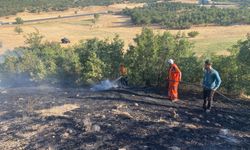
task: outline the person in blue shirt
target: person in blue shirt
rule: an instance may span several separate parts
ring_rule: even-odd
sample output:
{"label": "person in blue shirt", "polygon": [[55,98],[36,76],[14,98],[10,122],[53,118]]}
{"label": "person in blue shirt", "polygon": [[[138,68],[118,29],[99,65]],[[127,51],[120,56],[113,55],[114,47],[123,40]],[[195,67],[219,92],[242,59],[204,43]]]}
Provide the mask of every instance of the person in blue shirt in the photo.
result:
{"label": "person in blue shirt", "polygon": [[210,112],[213,104],[213,99],[215,92],[219,87],[221,83],[221,79],[218,72],[214,69],[212,68],[212,64],[210,60],[206,60],[205,63],[205,68],[203,80],[203,97],[204,99],[203,108],[206,112]]}

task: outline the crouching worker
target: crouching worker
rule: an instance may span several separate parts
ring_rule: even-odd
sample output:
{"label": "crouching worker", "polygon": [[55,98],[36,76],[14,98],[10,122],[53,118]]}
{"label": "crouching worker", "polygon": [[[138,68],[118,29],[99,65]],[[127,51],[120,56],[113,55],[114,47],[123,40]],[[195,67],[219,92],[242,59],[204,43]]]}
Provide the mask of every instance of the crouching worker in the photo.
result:
{"label": "crouching worker", "polygon": [[209,112],[210,112],[213,104],[213,100],[215,92],[219,87],[221,83],[221,79],[218,72],[214,69],[212,67],[212,62],[211,64],[210,60],[206,60],[205,63],[204,69],[203,86],[203,96],[204,100],[203,107],[204,111]]}
{"label": "crouching worker", "polygon": [[124,64],[121,64],[120,67],[119,72],[120,70],[120,75],[121,77],[120,82],[122,86],[128,86],[128,80],[127,73],[127,69]]}
{"label": "crouching worker", "polygon": [[169,59],[167,63],[171,66],[169,67],[168,72],[168,79],[167,77],[168,85],[168,99],[169,99],[173,102],[179,101],[178,100],[178,90],[179,82],[181,81],[181,77],[182,75],[180,70],[176,64],[175,65],[174,60],[170,59]]}

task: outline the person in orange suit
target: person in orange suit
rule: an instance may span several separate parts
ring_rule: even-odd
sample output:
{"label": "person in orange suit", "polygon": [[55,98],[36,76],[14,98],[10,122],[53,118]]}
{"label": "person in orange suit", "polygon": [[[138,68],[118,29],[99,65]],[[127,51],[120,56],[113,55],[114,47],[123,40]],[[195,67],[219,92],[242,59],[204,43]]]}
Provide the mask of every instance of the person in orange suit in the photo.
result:
{"label": "person in orange suit", "polygon": [[127,69],[124,64],[121,64],[120,66],[119,73],[120,71],[121,80],[121,84],[124,86],[128,86],[127,70]]}
{"label": "person in orange suit", "polygon": [[173,102],[179,101],[178,100],[178,87],[179,83],[181,80],[182,74],[180,70],[176,64],[175,64],[173,59],[169,59],[168,62],[168,63],[170,66],[168,70],[168,79],[167,77],[168,83],[168,99],[169,99]]}

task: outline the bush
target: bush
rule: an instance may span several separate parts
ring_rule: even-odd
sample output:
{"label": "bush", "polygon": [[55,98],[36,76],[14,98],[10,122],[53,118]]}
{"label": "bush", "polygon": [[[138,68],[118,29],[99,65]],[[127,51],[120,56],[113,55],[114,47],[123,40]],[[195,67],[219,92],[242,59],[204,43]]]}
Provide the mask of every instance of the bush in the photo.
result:
{"label": "bush", "polygon": [[108,14],[110,14],[115,13],[113,11],[109,10],[108,9]]}
{"label": "bush", "polygon": [[213,63],[214,64],[213,67],[218,71],[220,75],[222,80],[221,89],[228,93],[229,94],[233,95],[237,95],[241,94],[239,92],[241,89],[242,88],[240,84],[239,83],[239,79],[238,77],[239,73],[239,69],[235,56],[214,56]]}
{"label": "bush", "polygon": [[20,17],[18,17],[14,20],[16,20],[15,24],[23,24],[24,22],[22,18]]}
{"label": "bush", "polygon": [[239,54],[237,55],[237,59],[239,67],[239,69],[237,74],[240,81],[239,82],[239,83],[242,87],[242,92],[247,94],[250,95],[250,59],[249,61],[250,53],[250,36],[248,36],[246,41],[240,41],[237,46],[238,46]]}
{"label": "bush", "polygon": [[82,85],[81,76],[83,68],[83,66],[81,65],[79,57],[75,50],[76,49],[68,48],[61,48],[60,50],[59,48],[56,58],[55,62],[57,65],[56,70],[56,74],[53,79],[58,79],[60,83],[61,83],[68,86],[71,85],[71,86],[76,85]]}
{"label": "bush", "polygon": [[193,38],[199,35],[199,32],[197,31],[192,31],[188,33],[188,36],[192,38]]}
{"label": "bush", "polygon": [[194,83],[200,83],[202,79],[203,73],[202,66],[203,68],[203,62],[196,57],[194,56],[188,56],[190,57],[180,58],[177,63],[182,72],[182,80],[187,82]]}
{"label": "bush", "polygon": [[37,32],[30,33],[25,36],[25,45],[26,43],[29,47],[28,48],[32,50],[32,51],[36,49],[37,48],[38,48],[42,45],[41,43],[44,37],[45,36],[40,35],[39,31],[37,29]]}
{"label": "bush", "polygon": [[82,66],[87,66],[87,60],[91,59],[90,63],[89,61],[88,63],[91,64],[91,62],[96,61],[100,66],[101,64],[102,74],[102,78],[116,78],[119,74],[119,66],[120,64],[123,60],[123,53],[124,41],[120,40],[118,36],[116,36],[111,42],[106,40],[105,41],[96,39],[91,39],[81,43],[81,44],[76,47],[76,52],[78,53]]}

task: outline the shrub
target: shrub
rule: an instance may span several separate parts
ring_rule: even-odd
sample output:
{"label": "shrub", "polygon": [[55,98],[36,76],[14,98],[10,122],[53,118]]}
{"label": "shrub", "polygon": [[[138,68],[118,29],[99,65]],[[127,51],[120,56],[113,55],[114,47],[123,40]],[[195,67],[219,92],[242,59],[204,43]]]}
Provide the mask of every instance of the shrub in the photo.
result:
{"label": "shrub", "polygon": [[192,38],[193,38],[199,35],[199,32],[197,31],[192,31],[188,33],[188,36]]}
{"label": "shrub", "polygon": [[24,22],[22,18],[20,17],[18,17],[14,20],[16,21],[15,24],[23,24]]}

